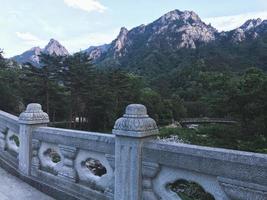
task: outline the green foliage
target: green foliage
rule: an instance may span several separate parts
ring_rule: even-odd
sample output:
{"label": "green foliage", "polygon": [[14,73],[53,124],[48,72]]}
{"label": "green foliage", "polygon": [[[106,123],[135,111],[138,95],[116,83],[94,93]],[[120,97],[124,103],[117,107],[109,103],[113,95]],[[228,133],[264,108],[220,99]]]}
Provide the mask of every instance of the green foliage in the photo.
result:
{"label": "green foliage", "polygon": [[50,148],[48,149],[44,152],[44,155],[48,156],[51,160],[53,163],[57,163],[61,161],[61,157],[60,156],[57,152],[56,150]]}
{"label": "green foliage", "polygon": [[184,200],[215,200],[215,199],[212,195],[208,193],[198,184],[194,182],[190,182],[185,180],[179,180],[174,183],[169,185],[170,189],[178,194],[181,199]]}
{"label": "green foliage", "polygon": [[262,135],[258,136],[250,135],[244,136],[242,129],[239,125],[220,125],[213,124],[209,125],[201,125],[198,129],[178,128],[160,128],[160,136],[163,138],[167,138],[171,136],[176,135],[182,141],[186,143],[197,145],[223,148],[239,150],[263,153],[267,153],[267,148],[266,137]]}
{"label": "green foliage", "polygon": [[[141,103],[146,105],[150,116],[156,120],[158,125],[163,126],[186,117],[212,117],[233,118],[241,123],[239,127],[201,127],[198,131],[181,129],[179,133],[171,132],[177,130],[162,130],[163,134],[177,134],[185,141],[196,144],[261,152],[266,152],[267,122],[267,73],[259,69],[265,69],[265,55],[267,44],[267,38],[252,43],[246,42],[241,44],[224,47],[213,44],[195,50],[189,49],[183,49],[176,52],[170,52],[163,48],[161,52],[151,49],[143,49],[141,54],[133,54],[121,62],[120,68],[116,68],[118,63],[108,60],[104,61],[112,66],[101,68],[96,68],[84,53],[80,52],[68,57],[57,57],[53,55],[41,54],[41,67],[36,67],[26,64],[21,68],[7,63],[0,51],[0,109],[18,115],[28,103],[35,102],[42,104],[44,109],[49,115],[51,122],[65,122],[65,127],[77,129],[110,131],[116,119],[122,115],[126,106],[132,103]],[[255,64],[260,64],[258,68],[251,68]]]}
{"label": "green foliage", "polygon": [[0,110],[4,110],[11,113],[15,113],[19,111],[20,101],[21,103],[20,90],[20,84],[19,80],[20,70],[16,68],[9,68],[5,60],[2,56],[1,51],[0,52],[0,102]]}
{"label": "green foliage", "polygon": [[229,111],[235,116],[240,119],[242,123],[242,127],[246,130],[247,134],[263,135],[267,136],[267,75],[259,69],[251,68],[246,71],[240,78],[236,87],[235,88],[234,92],[230,95],[228,103],[229,105]]}

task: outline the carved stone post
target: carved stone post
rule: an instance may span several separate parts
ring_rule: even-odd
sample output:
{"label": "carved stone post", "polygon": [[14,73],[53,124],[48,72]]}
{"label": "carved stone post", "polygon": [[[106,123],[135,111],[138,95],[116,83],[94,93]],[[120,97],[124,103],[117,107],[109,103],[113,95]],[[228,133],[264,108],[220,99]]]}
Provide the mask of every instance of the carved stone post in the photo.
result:
{"label": "carved stone post", "polygon": [[146,200],[157,200],[159,199],[154,192],[153,189],[152,181],[153,179],[158,173],[160,169],[160,168],[159,164],[147,162],[143,162],[143,167],[142,171],[143,179],[143,199]]}
{"label": "carved stone post", "polygon": [[147,111],[145,106],[138,104],[134,104],[127,106],[126,111],[122,118],[117,120],[114,127],[113,132],[116,136],[115,145],[115,190],[114,199],[133,200],[142,200],[142,145],[145,140],[150,139],[158,133],[158,129],[155,121],[147,116]]}
{"label": "carved stone post", "polygon": [[72,182],[76,182],[77,178],[77,173],[75,169],[74,168],[74,160],[76,156],[77,150],[75,147],[71,147],[63,145],[59,145],[59,148],[61,152],[64,157],[63,158],[63,165],[62,169],[60,169],[58,176],[59,176]]}
{"label": "carved stone post", "polygon": [[9,129],[6,129],[2,131],[0,129],[0,150],[4,151],[5,149],[6,151],[6,138],[8,130]]}
{"label": "carved stone post", "polygon": [[42,108],[40,104],[32,103],[27,106],[26,111],[20,114],[19,118],[20,128],[20,132],[19,136],[20,136],[19,158],[19,169],[22,174],[26,175],[30,175],[31,168],[32,148],[32,134],[34,130],[35,129],[39,127],[46,126],[49,121],[49,117],[46,113],[42,111]]}
{"label": "carved stone post", "polygon": [[40,160],[38,156],[38,152],[40,148],[40,141],[38,140],[33,139],[32,142],[32,160],[31,171],[31,175],[36,176],[37,176],[38,173],[37,173],[40,167]]}

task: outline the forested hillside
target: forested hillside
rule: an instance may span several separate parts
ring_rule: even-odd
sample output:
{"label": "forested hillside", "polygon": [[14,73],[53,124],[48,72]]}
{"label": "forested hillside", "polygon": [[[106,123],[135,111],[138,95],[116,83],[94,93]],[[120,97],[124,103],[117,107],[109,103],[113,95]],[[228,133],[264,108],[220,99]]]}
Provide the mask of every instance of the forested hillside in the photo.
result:
{"label": "forested hillside", "polygon": [[[0,109],[15,114],[22,112],[28,103],[37,102],[43,105],[43,109],[49,114],[51,122],[58,126],[88,130],[111,130],[116,119],[121,116],[125,107],[131,103],[140,103],[146,105],[150,115],[162,127],[185,117],[211,117],[232,118],[239,122],[239,126],[228,131],[214,130],[222,133],[219,138],[229,137],[228,145],[235,140],[233,148],[266,152],[267,122],[267,34],[266,21],[256,20],[250,20],[239,28],[232,31],[219,33],[209,25],[204,24],[194,12],[181,12],[176,10],[165,15],[147,26],[142,25],[129,31],[123,27],[117,39],[110,44],[92,48],[72,55],[68,54],[66,49],[55,40],[51,40],[45,49],[38,51],[38,55],[31,51],[29,63],[18,64],[0,56]],[[225,147],[224,143],[216,143],[215,146]],[[33,65],[38,57],[38,66]],[[249,141],[256,141],[252,144],[246,145]],[[231,137],[235,135],[235,139]]]}

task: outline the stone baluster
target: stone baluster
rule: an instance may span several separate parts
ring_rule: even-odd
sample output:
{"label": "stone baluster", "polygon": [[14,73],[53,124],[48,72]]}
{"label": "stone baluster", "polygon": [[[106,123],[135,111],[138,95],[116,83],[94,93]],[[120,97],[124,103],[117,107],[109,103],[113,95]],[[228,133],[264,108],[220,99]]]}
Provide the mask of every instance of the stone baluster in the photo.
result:
{"label": "stone baluster", "polygon": [[143,162],[143,167],[142,171],[143,179],[143,199],[146,200],[157,200],[159,199],[156,195],[153,190],[153,186],[152,182],[153,178],[157,175],[160,169],[160,168],[159,164],[147,162]]}
{"label": "stone baluster", "polygon": [[0,132],[0,150],[5,151],[6,149],[6,138],[8,130],[7,127],[5,130],[1,131]]}
{"label": "stone baluster", "polygon": [[38,140],[33,139],[32,142],[32,160],[31,171],[31,175],[37,176],[37,173],[40,167],[40,160],[38,156],[38,152],[40,148],[40,141]]}
{"label": "stone baluster", "polygon": [[31,168],[32,150],[32,136],[33,132],[36,128],[46,126],[49,121],[49,117],[46,113],[42,111],[42,108],[40,104],[32,103],[27,106],[27,107],[25,112],[21,113],[19,117],[20,131],[19,135],[20,139],[19,156],[19,169],[22,174],[26,175],[30,175]]}
{"label": "stone baluster", "polygon": [[158,134],[158,129],[155,121],[147,116],[147,111],[145,106],[138,104],[132,104],[126,107],[126,111],[122,118],[117,120],[112,133],[116,135],[115,144],[115,190],[114,199],[135,200],[142,200],[142,148],[143,142],[154,137],[154,136]]}
{"label": "stone baluster", "polygon": [[75,182],[77,181],[77,173],[74,166],[74,161],[77,153],[77,149],[74,147],[67,146],[63,145],[59,145],[59,147],[60,151],[63,156],[63,166],[60,170],[58,174],[58,176],[68,180],[68,181]]}

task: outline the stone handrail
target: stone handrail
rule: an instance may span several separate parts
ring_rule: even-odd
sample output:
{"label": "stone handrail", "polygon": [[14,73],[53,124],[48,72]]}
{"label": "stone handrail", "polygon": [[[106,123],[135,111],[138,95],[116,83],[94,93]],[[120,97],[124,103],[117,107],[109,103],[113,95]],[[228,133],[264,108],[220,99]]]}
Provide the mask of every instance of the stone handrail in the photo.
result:
{"label": "stone handrail", "polygon": [[[86,199],[88,197],[95,199],[113,199],[114,177],[114,142],[115,144],[114,135],[63,129],[43,127],[34,130],[32,139],[33,151],[31,174],[37,178],[42,177],[42,182],[61,189],[77,197]],[[59,161],[53,162],[53,156],[58,156]]]}
{"label": "stone handrail", "polygon": [[18,163],[19,143],[18,145],[19,139],[19,128],[18,117],[2,111],[0,111],[0,157],[11,165],[12,165],[12,167],[16,168],[18,167]]}
{"label": "stone handrail", "polygon": [[156,172],[153,177],[150,177],[153,187],[149,189],[155,191],[149,195],[154,195],[159,197],[162,199],[175,200],[180,199],[176,194],[168,189],[168,185],[173,183],[178,180],[183,180],[196,182],[204,188],[208,192],[214,196],[216,200],[237,199],[266,199],[267,195],[267,155],[245,152],[224,149],[205,147],[183,144],[168,144],[157,141],[145,142],[143,149],[143,162],[156,166]]}
{"label": "stone handrail", "polygon": [[[49,121],[47,114],[43,112],[39,104],[29,104],[25,112],[21,114],[19,118],[0,111],[0,142],[1,146],[0,155],[0,166],[6,169],[40,190],[58,199],[85,199],[146,200],[180,200],[179,193],[173,191],[172,185],[181,180],[190,183],[196,183],[207,193],[213,196],[217,200],[267,200],[267,155],[191,145],[167,143],[156,139],[158,131],[155,121],[148,116],[145,106],[137,104],[128,105],[124,116],[116,121],[112,134],[99,133],[62,129],[46,127]],[[14,145],[18,141],[17,154],[14,150]]]}
{"label": "stone handrail", "polygon": [[13,131],[18,133],[19,131],[18,117],[15,116],[8,113],[4,112],[0,110],[0,127],[3,132],[3,129],[8,128]]}

